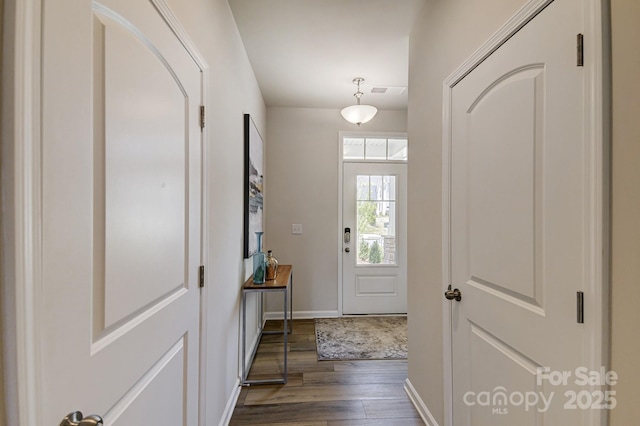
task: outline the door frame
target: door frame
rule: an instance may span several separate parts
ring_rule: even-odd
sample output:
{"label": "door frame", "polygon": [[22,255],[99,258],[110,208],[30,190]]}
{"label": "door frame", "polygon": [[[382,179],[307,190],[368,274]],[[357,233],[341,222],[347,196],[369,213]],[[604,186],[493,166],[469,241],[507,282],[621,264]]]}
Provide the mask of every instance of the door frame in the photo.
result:
{"label": "door frame", "polygon": [[[408,138],[408,134],[404,132],[349,131],[338,131],[338,210],[337,249],[338,273],[337,281],[338,283],[338,297],[337,316],[343,316],[343,258],[342,254],[343,246],[343,176],[344,172],[343,167],[344,161],[343,156],[344,152],[343,141],[344,137],[369,137],[373,138],[377,137],[384,138]],[[357,160],[350,160],[345,162],[364,163],[391,163],[408,164],[409,161],[389,161]]]}
{"label": "door frame", "polygon": [[[2,41],[6,47],[13,41],[13,56],[5,55],[3,89],[13,88],[2,92],[4,96],[11,96],[10,100],[2,102],[8,107],[3,114],[2,149],[3,166],[13,162],[0,186],[7,202],[6,213],[1,219],[1,226],[9,236],[3,243],[5,247],[2,260],[1,293],[4,302],[0,309],[4,324],[15,326],[9,333],[1,335],[5,360],[2,366],[5,382],[9,383],[4,402],[8,418],[20,426],[38,426],[46,423],[41,417],[41,358],[39,329],[42,280],[42,205],[41,201],[42,189],[41,87],[42,23],[43,19],[42,0],[6,0],[4,22],[14,24],[8,29],[12,36]],[[203,106],[207,106],[208,65],[165,0],[151,0],[151,2],[195,62],[201,73],[201,97]],[[207,230],[206,213],[209,209],[207,195],[207,127],[201,130],[202,175],[201,200],[201,265],[207,257]],[[199,376],[204,377],[206,353],[206,321],[200,320],[200,355]],[[205,425],[206,382],[199,380],[199,425]],[[207,305],[207,285],[200,294],[200,317],[206,319]],[[15,300],[14,306],[10,306],[9,300]]]}
{"label": "door frame", "polygon": [[[585,205],[586,218],[583,234],[588,246],[584,254],[586,299],[585,309],[592,321],[585,321],[584,327],[588,337],[585,349],[590,370],[596,370],[601,366],[609,367],[609,263],[610,245],[609,241],[610,143],[610,90],[609,86],[610,74],[609,45],[610,33],[606,18],[608,14],[608,3],[604,0],[582,0],[585,44],[584,61],[585,83],[585,139],[587,143],[585,173],[588,178]],[[450,212],[452,121],[452,105],[453,87],[554,0],[530,0],[490,38],[443,82],[442,185],[442,292],[446,291],[451,275],[451,235]],[[452,304],[443,298],[444,405],[445,411],[445,425],[453,426],[453,415]],[[589,426],[608,425],[608,415],[607,410],[591,410],[587,416]]]}

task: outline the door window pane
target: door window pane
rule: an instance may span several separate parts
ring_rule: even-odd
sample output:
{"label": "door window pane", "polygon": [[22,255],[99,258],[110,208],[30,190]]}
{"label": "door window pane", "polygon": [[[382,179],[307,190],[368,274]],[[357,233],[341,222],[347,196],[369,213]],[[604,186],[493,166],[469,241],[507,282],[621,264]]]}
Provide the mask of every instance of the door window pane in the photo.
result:
{"label": "door window pane", "polygon": [[343,138],[343,159],[364,159],[364,138]]}
{"label": "door window pane", "polygon": [[369,176],[357,176],[357,200],[369,200]]}
{"label": "door window pane", "polygon": [[396,189],[396,176],[381,176],[357,175],[357,230],[356,234],[357,248],[357,265],[370,265],[379,264],[396,265],[396,205],[395,197]]}
{"label": "door window pane", "polygon": [[408,143],[407,139],[388,139],[388,160],[397,160],[406,161],[408,158]]}
{"label": "door window pane", "polygon": [[365,159],[372,160],[387,160],[387,148],[386,144],[387,140],[378,138],[366,138],[366,142]]}
{"label": "door window pane", "polygon": [[381,200],[382,198],[382,176],[370,176],[370,200]]}

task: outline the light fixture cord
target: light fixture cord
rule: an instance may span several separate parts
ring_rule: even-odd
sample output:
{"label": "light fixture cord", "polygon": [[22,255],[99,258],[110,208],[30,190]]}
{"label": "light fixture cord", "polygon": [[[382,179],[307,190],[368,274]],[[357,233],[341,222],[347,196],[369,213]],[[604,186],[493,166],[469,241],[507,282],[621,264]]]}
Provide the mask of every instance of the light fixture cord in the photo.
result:
{"label": "light fixture cord", "polygon": [[360,99],[363,94],[360,90],[360,82],[361,82],[358,78],[357,83],[357,92],[353,95],[356,97],[357,101],[357,105],[360,105]]}

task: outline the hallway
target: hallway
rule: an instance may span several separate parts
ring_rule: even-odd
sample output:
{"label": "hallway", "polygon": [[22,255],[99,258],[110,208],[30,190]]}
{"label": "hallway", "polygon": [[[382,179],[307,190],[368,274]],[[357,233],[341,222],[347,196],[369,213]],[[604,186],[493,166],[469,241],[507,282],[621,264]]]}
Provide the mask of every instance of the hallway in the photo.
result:
{"label": "hallway", "polygon": [[[411,403],[403,387],[407,374],[407,361],[388,360],[384,361],[317,361],[314,320],[294,320],[293,332],[289,339],[289,379],[287,385],[256,386],[243,388],[235,408],[230,425],[348,426],[365,425],[403,426],[424,425],[418,413]],[[278,376],[282,371],[282,337],[278,335],[265,335],[262,339],[249,377],[253,379]],[[266,330],[281,328],[281,321],[268,321]]]}
{"label": "hallway", "polygon": [[[534,319],[557,317],[539,313],[554,305],[570,330],[594,330],[590,345],[571,345],[560,328],[536,335],[553,340],[545,345],[523,333],[516,336],[530,348],[556,349],[560,342],[584,357],[556,370],[605,367],[621,377],[616,387],[601,388],[616,392],[616,410],[586,410],[591,425],[630,425],[640,420],[637,323],[640,267],[640,196],[640,119],[640,85],[631,84],[640,71],[640,55],[629,54],[640,37],[640,1],[602,0],[381,0],[372,8],[362,0],[329,3],[288,0],[151,0],[147,2],[32,0],[0,0],[3,15],[1,180],[0,321],[0,426],[36,426],[58,423],[71,410],[104,417],[106,425],[347,425],[466,424],[454,418],[466,387],[451,372],[469,373],[450,353],[467,354],[453,348],[450,307],[464,305],[470,312],[497,313],[483,298],[523,304]],[[254,345],[258,323],[281,312],[281,301],[266,299],[263,318],[258,318],[258,297],[248,300],[249,320],[243,323],[241,287],[252,273],[252,259],[244,257],[245,155],[244,114],[249,114],[264,141],[264,245],[284,264],[296,265],[293,316],[302,318],[342,316],[345,225],[338,222],[342,197],[340,135],[406,134],[412,162],[407,178],[407,272],[409,361],[317,361],[313,320],[297,320],[289,347],[289,384],[281,386],[238,387],[243,328]],[[548,25],[542,33],[567,54],[558,54],[575,75],[586,75],[586,102],[579,101],[548,117],[555,123],[577,115],[584,123],[576,133],[590,140],[580,147],[590,156],[580,161],[566,143],[548,143],[567,155],[540,160],[553,149],[526,150],[529,181],[544,166],[554,164],[558,181],[579,184],[579,192],[551,184],[516,182],[493,173],[492,181],[504,182],[516,195],[532,194],[533,204],[510,216],[549,232],[549,241],[538,250],[539,235],[528,233],[528,295],[518,298],[478,272],[480,282],[451,279],[453,248],[473,244],[477,255],[503,259],[476,238],[478,231],[508,255],[518,254],[508,243],[521,240],[515,231],[499,235],[462,214],[451,222],[448,149],[453,141],[451,97],[464,75],[454,71],[476,62],[491,64],[480,44],[515,37],[507,28],[542,7],[579,2],[583,12],[565,15],[581,22],[564,38],[551,36],[569,25]],[[501,357],[526,361],[523,376],[555,363],[524,354],[517,343],[503,351],[507,339],[471,316],[459,317],[486,331],[478,341],[493,357],[470,351],[482,381],[510,388],[519,376],[502,367]],[[275,376],[282,370],[282,343],[266,335],[254,364],[253,376]],[[341,110],[355,102],[353,78],[365,77],[363,101],[379,108],[374,120],[359,126],[343,119]],[[495,187],[462,171],[454,181],[478,186],[468,206],[489,223],[508,223],[477,207],[497,206],[480,186]],[[530,220],[545,203],[542,194],[553,201],[576,200],[577,211],[554,208],[568,218],[569,227]],[[492,113],[498,124],[468,119],[463,107],[456,111],[456,122],[484,123],[487,144],[495,142],[498,131],[517,122]],[[489,163],[488,148],[460,144],[459,167],[471,148],[487,157],[474,156],[473,176],[502,169]],[[567,286],[558,298],[538,285],[541,269],[556,271]],[[516,81],[513,87],[539,101],[550,80]],[[556,230],[588,237],[578,250],[564,250]],[[523,109],[536,131],[551,128],[533,104]],[[459,282],[463,303],[443,299],[447,285]],[[565,277],[563,259],[584,265],[578,278]],[[99,391],[87,392],[85,386],[62,386],[71,377],[82,377],[82,383],[100,383]],[[565,78],[549,94],[562,94],[579,79]],[[519,178],[526,173],[513,161],[505,161]],[[568,179],[565,158],[579,163]],[[494,190],[492,199],[507,202],[503,190]],[[389,48],[395,55],[381,61],[383,48]],[[501,324],[506,316],[492,315],[491,324]],[[518,334],[512,323],[503,326],[505,333]],[[506,158],[507,149],[495,149],[496,158]],[[358,60],[360,53],[373,55],[374,61]],[[476,415],[474,423],[496,425]],[[588,424],[584,422],[549,421],[555,424]],[[457,243],[446,240],[453,229]],[[262,44],[278,48],[271,54]],[[557,262],[552,268],[543,255]]]}

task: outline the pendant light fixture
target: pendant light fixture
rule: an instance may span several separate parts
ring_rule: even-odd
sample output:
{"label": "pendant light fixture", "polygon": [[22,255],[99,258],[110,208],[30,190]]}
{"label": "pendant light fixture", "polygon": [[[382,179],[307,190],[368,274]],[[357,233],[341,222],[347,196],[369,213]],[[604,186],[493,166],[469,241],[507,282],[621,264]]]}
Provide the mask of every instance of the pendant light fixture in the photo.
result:
{"label": "pendant light fixture", "polygon": [[357,105],[352,105],[341,110],[341,114],[345,120],[351,123],[356,124],[359,126],[363,123],[370,121],[377,113],[377,108],[370,105],[361,105],[361,98],[363,94],[360,90],[360,84],[364,82],[363,78],[358,77],[358,78],[353,79],[353,83],[357,85],[358,89],[354,96],[357,101]]}

